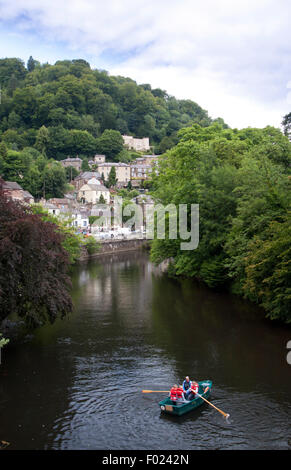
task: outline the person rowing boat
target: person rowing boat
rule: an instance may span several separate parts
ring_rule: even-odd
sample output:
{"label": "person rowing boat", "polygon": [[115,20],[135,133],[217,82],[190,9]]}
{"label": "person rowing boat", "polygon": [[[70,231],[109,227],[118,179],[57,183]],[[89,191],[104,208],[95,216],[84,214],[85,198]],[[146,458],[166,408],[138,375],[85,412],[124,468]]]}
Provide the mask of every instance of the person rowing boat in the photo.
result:
{"label": "person rowing boat", "polygon": [[[191,379],[187,375],[183,383],[184,398],[185,396],[186,400],[193,400],[197,395],[199,391],[199,386],[198,382],[189,380]],[[207,385],[205,388],[204,386],[202,393],[206,393],[209,389],[209,388]]]}

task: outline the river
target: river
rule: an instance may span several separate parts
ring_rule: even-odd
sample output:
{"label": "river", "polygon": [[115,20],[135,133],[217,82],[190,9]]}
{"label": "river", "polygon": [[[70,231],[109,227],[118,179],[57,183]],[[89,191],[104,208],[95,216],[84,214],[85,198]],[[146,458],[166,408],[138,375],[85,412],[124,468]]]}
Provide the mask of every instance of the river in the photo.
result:
{"label": "river", "polygon": [[[39,329],[23,344],[3,348],[0,370],[0,439],[10,442],[9,449],[120,449],[124,450],[265,449],[291,449],[291,366],[287,361],[287,343],[291,338],[291,328],[275,325],[264,318],[257,307],[226,293],[214,292],[188,280],[176,281],[159,274],[146,255],[137,251],[102,258],[87,265],[75,267],[73,275],[73,289],[74,311],[66,318]],[[206,403],[198,409],[183,417],[174,417],[161,414],[158,402],[165,394],[142,394],[143,389],[168,390],[174,383],[181,382],[186,374],[197,380],[209,379],[213,380],[212,403],[231,415],[228,420]]]}

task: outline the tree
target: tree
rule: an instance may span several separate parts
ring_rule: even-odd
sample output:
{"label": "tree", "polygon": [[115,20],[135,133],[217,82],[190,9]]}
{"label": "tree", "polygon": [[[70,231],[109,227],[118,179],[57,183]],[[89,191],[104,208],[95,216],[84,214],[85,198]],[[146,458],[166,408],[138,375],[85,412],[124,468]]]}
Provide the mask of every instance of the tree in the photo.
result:
{"label": "tree", "polygon": [[82,153],[84,155],[89,156],[95,153],[96,149],[96,140],[88,131],[76,130],[71,130],[70,132],[71,148],[71,152],[69,152],[73,155],[77,155]]}
{"label": "tree", "polygon": [[17,131],[12,129],[7,129],[2,135],[2,140],[6,143],[8,147],[12,148],[13,150],[17,150],[23,147],[23,141],[22,137]]}
{"label": "tree", "polygon": [[285,115],[283,119],[282,124],[284,131],[285,136],[287,136],[290,140],[291,136],[291,112],[286,115]]}
{"label": "tree", "polygon": [[66,174],[65,170],[59,162],[50,161],[45,168],[43,174],[43,194],[46,199],[54,198],[59,198],[63,197],[65,191],[66,183]]}
{"label": "tree", "polygon": [[84,243],[84,247],[85,247],[89,255],[92,255],[99,251],[100,246],[99,244],[93,236],[88,236],[90,237],[87,237]]}
{"label": "tree", "polygon": [[224,248],[228,256],[227,265],[229,276],[234,282],[235,292],[244,295],[243,286],[245,282],[248,259],[249,248],[256,237],[269,239],[269,235],[267,235],[268,227],[272,222],[279,221],[285,216],[290,206],[290,181],[283,168],[266,158],[256,160],[247,155],[242,160],[241,167],[237,170],[235,194],[237,194],[237,204],[236,215],[232,218],[230,228]]}
{"label": "tree", "polygon": [[28,325],[35,326],[40,325],[47,321],[53,322],[59,315],[63,316],[72,310],[72,300],[69,292],[70,286],[70,280],[68,275],[69,257],[62,245],[63,237],[58,231],[55,224],[48,222],[44,222],[40,216],[32,213],[30,209],[6,198],[0,189],[0,319],[2,320],[12,313],[25,320]]}
{"label": "tree", "polygon": [[77,177],[79,173],[78,171],[75,167],[69,166],[70,167],[66,167],[65,169],[67,181],[70,182],[76,178],[76,175]]}
{"label": "tree", "polygon": [[26,70],[23,61],[17,58],[7,58],[3,59],[0,59],[0,82],[2,86],[6,86],[10,79],[13,74],[17,80],[22,80],[24,79],[26,74]]}
{"label": "tree", "polygon": [[40,151],[43,155],[46,155],[47,147],[48,149],[49,139],[49,134],[48,129],[44,126],[42,126],[38,131],[36,137],[35,148]]}
{"label": "tree", "polygon": [[14,129],[17,130],[21,127],[22,123],[21,119],[19,115],[14,112],[16,111],[13,111],[9,114],[8,119],[8,125],[10,129]]}
{"label": "tree", "polygon": [[9,339],[3,338],[1,332],[0,334],[0,366],[1,364],[1,351],[2,347],[3,347],[9,343]]}
{"label": "tree", "polygon": [[249,299],[254,300],[264,307],[268,317],[272,319],[277,319],[291,324],[291,290],[290,286],[291,272],[291,266],[290,262],[291,256],[291,210],[281,221],[271,222],[266,232],[267,237],[255,237],[249,246],[248,253],[246,259],[246,279],[243,288],[245,294]]}
{"label": "tree", "polygon": [[90,171],[89,162],[88,164],[88,159],[89,158],[85,157],[82,159],[82,163],[81,167],[82,171]]}
{"label": "tree", "polygon": [[54,126],[48,127],[49,135],[49,140],[47,150],[47,155],[49,158],[53,158],[57,160],[60,160],[66,157],[71,152],[72,146],[72,137],[70,131],[61,125],[57,125],[59,126]]}
{"label": "tree", "polygon": [[35,61],[32,56],[30,56],[27,63],[27,68],[28,72],[32,72],[35,68]]}
{"label": "tree", "polygon": [[12,97],[14,92],[19,85],[19,81],[14,73],[13,73],[9,79],[7,85],[7,92],[8,96]]}
{"label": "tree", "polygon": [[175,145],[175,142],[171,137],[165,136],[161,141],[158,149],[160,154],[162,154],[164,153]]}
{"label": "tree", "polygon": [[106,201],[103,195],[104,194],[101,194],[98,202],[100,204],[106,204]]}
{"label": "tree", "polygon": [[6,142],[0,142],[0,157],[1,157],[5,160],[7,157],[7,147],[5,143]]}
{"label": "tree", "polygon": [[108,159],[114,160],[117,155],[122,151],[124,142],[120,132],[110,129],[106,129],[103,133],[97,140],[97,151],[101,154],[105,154]]}
{"label": "tree", "polygon": [[4,167],[3,165],[2,175],[5,180],[19,182],[17,183],[21,183],[21,181],[25,172],[25,166],[23,161],[21,157],[21,153],[17,151],[11,150],[9,150],[6,157],[4,161]]}
{"label": "tree", "polygon": [[23,188],[24,189],[28,191],[32,194],[34,198],[40,199],[43,195],[43,177],[42,173],[38,168],[37,164],[34,161],[29,168],[24,178],[22,179],[21,184]]}
{"label": "tree", "polygon": [[16,88],[15,92],[14,92],[12,101],[13,103],[14,110],[22,119],[26,125],[31,124],[38,104],[37,99],[36,91],[34,87],[30,86],[27,86],[23,88]]}

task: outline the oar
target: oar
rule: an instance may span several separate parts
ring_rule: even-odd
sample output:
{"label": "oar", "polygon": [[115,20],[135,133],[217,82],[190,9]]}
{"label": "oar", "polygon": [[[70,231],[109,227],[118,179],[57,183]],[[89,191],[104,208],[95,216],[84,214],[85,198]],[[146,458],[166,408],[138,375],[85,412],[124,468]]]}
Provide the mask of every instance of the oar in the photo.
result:
{"label": "oar", "polygon": [[206,399],[201,395],[197,393],[195,394],[197,395],[201,398],[207,403],[221,413],[226,419],[230,416],[229,414],[224,412],[218,408]]}
{"label": "oar", "polygon": [[158,390],[142,390],[142,393],[169,393],[169,391],[168,391],[162,390],[164,391]]}

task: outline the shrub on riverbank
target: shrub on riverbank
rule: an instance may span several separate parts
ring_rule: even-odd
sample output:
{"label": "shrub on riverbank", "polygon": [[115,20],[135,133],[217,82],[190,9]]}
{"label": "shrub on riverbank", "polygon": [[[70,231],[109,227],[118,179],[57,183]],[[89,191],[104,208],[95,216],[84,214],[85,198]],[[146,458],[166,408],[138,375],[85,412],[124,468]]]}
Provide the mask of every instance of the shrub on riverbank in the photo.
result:
{"label": "shrub on riverbank", "polygon": [[65,249],[69,256],[70,263],[73,264],[80,258],[83,246],[87,250],[88,254],[93,254],[97,252],[99,248],[99,244],[97,242],[94,237],[90,236],[86,238],[81,234],[77,234],[75,228],[71,226],[70,219],[61,219],[53,215],[48,213],[41,205],[34,205],[31,209],[33,213],[40,215],[44,221],[53,223],[56,227],[57,231],[62,234],[63,238],[62,245],[64,249]]}
{"label": "shrub on riverbank", "polygon": [[52,322],[59,316],[63,316],[72,310],[72,300],[69,292],[71,284],[68,272],[70,264],[70,258],[63,245],[64,235],[59,232],[54,223],[42,219],[41,215],[33,213],[30,208],[8,199],[1,190],[1,181],[0,184],[0,321],[12,314],[24,319],[30,326],[37,326],[48,320]]}

